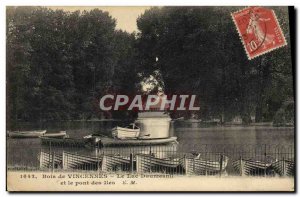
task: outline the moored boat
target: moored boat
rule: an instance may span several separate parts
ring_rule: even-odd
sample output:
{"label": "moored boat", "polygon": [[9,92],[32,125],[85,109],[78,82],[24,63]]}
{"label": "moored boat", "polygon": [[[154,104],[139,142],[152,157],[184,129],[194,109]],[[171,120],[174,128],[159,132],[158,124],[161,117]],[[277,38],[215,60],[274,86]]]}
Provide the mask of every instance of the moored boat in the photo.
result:
{"label": "moored boat", "polygon": [[133,157],[131,161],[130,158],[131,157],[124,157],[117,155],[104,155],[103,157],[101,169],[103,171],[129,171],[134,166],[133,161]]}
{"label": "moored boat", "polygon": [[137,154],[136,157],[136,169],[137,173],[141,173],[158,172],[176,172],[180,171],[178,169],[180,165],[179,160],[180,159],[162,158],[157,158],[152,155],[142,154]]}
{"label": "moored boat", "polygon": [[202,158],[200,153],[196,156],[185,156],[184,158],[180,159],[180,163],[185,171],[186,175],[213,175],[217,173],[223,173],[227,167],[229,158],[227,156],[223,155],[215,155],[211,156],[211,154],[209,158]]}
{"label": "moored boat", "polygon": [[42,136],[44,137],[59,138],[63,138],[67,136],[67,135],[66,131],[60,131],[56,133],[46,133]]}
{"label": "moored boat", "polygon": [[130,139],[122,139],[124,140],[110,138],[108,137],[103,137],[95,136],[93,140],[89,140],[90,143],[86,144],[87,146],[102,147],[124,146],[138,146],[153,145],[157,145],[173,143],[178,143],[177,141],[177,137],[161,138],[160,140],[159,138],[155,139],[144,138]]}
{"label": "moored boat", "polygon": [[36,130],[34,131],[11,131],[8,133],[9,137],[14,138],[37,138],[44,135],[46,132],[46,130]]}
{"label": "moored boat", "polygon": [[98,170],[101,164],[102,158],[100,157],[95,157],[77,154],[78,153],[72,153],[64,151],[62,154],[62,158],[63,163],[62,165],[64,170],[68,169],[87,170]]}
{"label": "moored boat", "polygon": [[241,176],[246,175],[256,175],[267,174],[272,163],[270,160],[261,160],[253,158],[251,159],[244,159],[240,158],[240,159],[233,162],[232,164],[234,168]]}
{"label": "moored boat", "polygon": [[198,119],[192,119],[194,118],[185,120],[183,120],[187,123],[201,123],[202,121]]}
{"label": "moored boat", "polygon": [[275,172],[281,176],[294,176],[295,172],[295,162],[291,160],[286,159],[282,159],[282,160],[275,161],[275,162],[271,164],[271,166],[274,170]]}
{"label": "moored boat", "polygon": [[41,151],[39,154],[40,169],[51,168],[62,168],[62,154],[52,152],[52,153]]}
{"label": "moored boat", "polygon": [[140,132],[140,128],[138,127],[133,123],[125,127],[120,127],[118,126],[113,128],[112,131],[112,136],[113,138],[124,139],[136,138],[139,137]]}

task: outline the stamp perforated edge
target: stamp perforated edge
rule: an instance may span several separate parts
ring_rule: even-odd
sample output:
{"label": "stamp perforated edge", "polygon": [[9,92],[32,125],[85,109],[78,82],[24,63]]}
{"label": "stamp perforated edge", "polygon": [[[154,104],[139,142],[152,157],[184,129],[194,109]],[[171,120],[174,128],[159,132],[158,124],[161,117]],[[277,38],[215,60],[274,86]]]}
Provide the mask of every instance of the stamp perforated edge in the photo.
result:
{"label": "stamp perforated edge", "polygon": [[243,41],[242,36],[237,24],[237,23],[234,17],[234,14],[241,12],[247,9],[248,8],[250,7],[246,7],[242,9],[231,13],[232,19],[235,25],[236,31],[237,31],[239,35],[239,39],[241,40],[242,44],[247,56],[248,60],[251,60],[250,56],[245,46],[246,46],[244,40]]}
{"label": "stamp perforated edge", "polygon": [[[239,37],[243,45],[243,47],[245,51],[249,61],[255,58],[270,52],[274,50],[278,49],[287,45],[287,41],[286,40],[283,32],[280,26],[276,15],[273,9],[269,9],[271,10],[273,15],[275,19],[276,25],[277,25],[279,29],[281,34],[283,37],[284,42],[280,45],[274,48],[272,48],[268,50],[258,54],[252,57],[250,57],[250,55],[247,50],[246,47],[244,40],[242,38],[241,33],[238,27],[234,17],[234,14],[241,12],[249,8],[250,8],[250,6],[231,13],[232,19],[235,25],[235,27],[239,35]],[[267,7],[266,9],[268,9]]]}

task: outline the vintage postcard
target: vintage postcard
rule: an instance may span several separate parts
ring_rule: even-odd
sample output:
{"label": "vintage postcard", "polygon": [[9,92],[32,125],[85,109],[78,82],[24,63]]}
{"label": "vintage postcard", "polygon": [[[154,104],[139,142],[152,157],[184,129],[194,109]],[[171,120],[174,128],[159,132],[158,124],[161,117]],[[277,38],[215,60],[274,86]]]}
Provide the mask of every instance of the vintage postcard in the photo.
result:
{"label": "vintage postcard", "polygon": [[37,191],[132,192],[252,192],[295,192],[295,142],[294,37],[294,7],[255,6],[243,7],[219,7],[184,6],[136,7],[6,6],[6,152],[7,192]]}

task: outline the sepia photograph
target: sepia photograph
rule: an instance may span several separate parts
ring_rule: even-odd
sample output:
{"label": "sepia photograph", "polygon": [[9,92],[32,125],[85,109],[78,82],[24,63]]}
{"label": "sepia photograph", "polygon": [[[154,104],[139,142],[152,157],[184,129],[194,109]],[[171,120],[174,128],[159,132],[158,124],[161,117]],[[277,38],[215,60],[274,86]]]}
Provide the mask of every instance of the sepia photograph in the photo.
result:
{"label": "sepia photograph", "polygon": [[295,192],[295,75],[295,8],[289,6],[109,6],[6,6],[6,190],[10,192],[40,191],[59,192],[65,191],[72,192],[273,192]]}

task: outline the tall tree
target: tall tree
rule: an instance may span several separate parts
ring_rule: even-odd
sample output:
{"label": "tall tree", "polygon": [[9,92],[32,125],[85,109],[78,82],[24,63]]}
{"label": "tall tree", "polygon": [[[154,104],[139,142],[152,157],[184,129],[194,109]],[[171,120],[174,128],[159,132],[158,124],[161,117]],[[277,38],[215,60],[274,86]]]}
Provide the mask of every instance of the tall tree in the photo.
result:
{"label": "tall tree", "polygon": [[39,121],[78,119],[87,119],[99,117],[99,108],[97,99],[108,90],[115,88],[120,89],[134,90],[136,81],[135,66],[133,59],[135,52],[134,46],[135,40],[134,34],[120,31],[115,29],[116,23],[109,13],[99,10],[67,12],[62,10],[53,10],[41,7],[7,7],[7,68],[8,72],[7,79],[8,85],[7,89],[9,122],[14,122],[18,120]]}
{"label": "tall tree", "polygon": [[[145,12],[137,21],[138,27],[140,31],[137,42],[140,53],[140,73],[145,77],[152,75],[159,70],[162,86],[165,92],[173,92],[178,91],[196,94],[199,96],[201,105],[200,116],[203,118],[221,117],[221,119],[229,120],[236,115],[240,115],[244,123],[250,123],[251,119],[250,116],[256,114],[258,122],[272,119],[274,114],[264,112],[264,118],[260,118],[263,110],[269,105],[266,101],[276,99],[269,96],[264,96],[271,90],[276,91],[276,94],[287,98],[291,96],[291,92],[287,92],[283,95],[274,88],[277,79],[271,78],[274,68],[275,70],[283,65],[291,71],[291,67],[289,46],[277,50],[276,53],[268,54],[250,61],[248,60],[232,20],[230,13],[240,9],[239,7],[165,7],[161,8],[153,8]],[[279,21],[288,21],[288,16],[287,9],[271,8],[280,14]],[[287,23],[280,23],[284,26],[284,31],[288,33]],[[284,74],[287,78],[291,79],[292,75],[290,72]],[[287,86],[292,87],[290,83],[285,83]],[[285,55],[285,59],[280,58]],[[282,99],[278,104],[282,103]]]}

